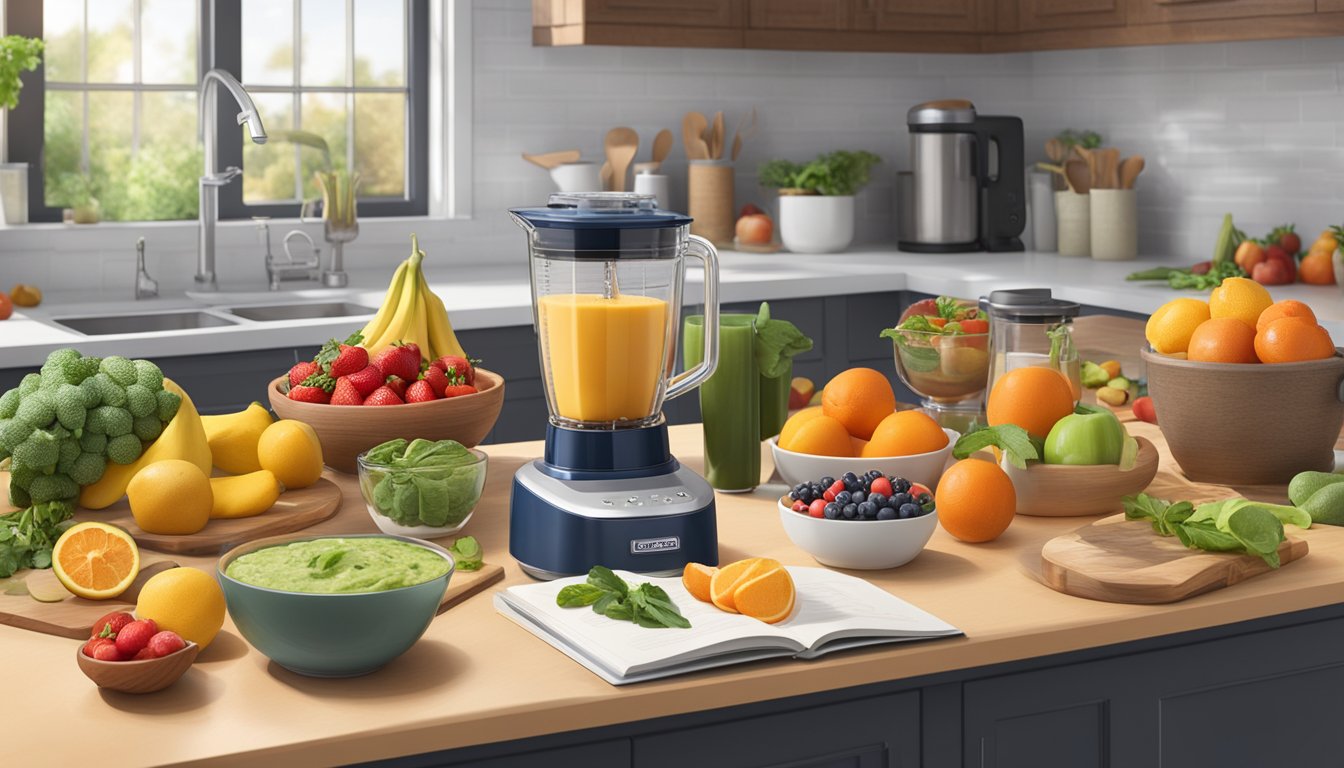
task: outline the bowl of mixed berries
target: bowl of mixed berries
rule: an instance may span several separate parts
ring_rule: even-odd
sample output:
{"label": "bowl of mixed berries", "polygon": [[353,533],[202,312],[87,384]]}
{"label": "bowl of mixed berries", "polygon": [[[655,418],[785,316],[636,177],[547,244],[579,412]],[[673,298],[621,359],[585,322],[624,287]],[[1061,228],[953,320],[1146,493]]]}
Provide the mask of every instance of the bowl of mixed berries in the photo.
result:
{"label": "bowl of mixed berries", "polygon": [[934,496],[928,488],[896,476],[888,476],[875,469],[859,475],[849,471],[839,478],[823,477],[814,482],[800,483],[778,502],[780,519],[786,533],[794,544],[808,552],[820,563],[831,567],[868,570],[893,568],[908,563],[922,551],[938,525]]}

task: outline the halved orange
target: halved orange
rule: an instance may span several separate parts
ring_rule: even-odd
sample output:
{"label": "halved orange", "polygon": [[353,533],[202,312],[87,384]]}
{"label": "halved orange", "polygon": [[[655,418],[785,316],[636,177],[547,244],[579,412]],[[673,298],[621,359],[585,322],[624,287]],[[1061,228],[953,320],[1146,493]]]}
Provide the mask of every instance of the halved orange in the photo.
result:
{"label": "halved orange", "polygon": [[748,579],[772,569],[781,567],[778,561],[767,558],[749,558],[721,567],[712,578],[710,590],[711,602],[719,609],[734,613],[738,612],[734,604],[734,593],[737,587]]}
{"label": "halved orange", "polygon": [[735,608],[742,614],[770,624],[779,622],[789,617],[793,610],[796,596],[795,587],[789,572],[780,566],[757,575],[740,584],[733,593]]}
{"label": "halved orange", "polygon": [[711,585],[712,579],[719,569],[714,567],[692,562],[685,566],[682,579],[684,587],[696,599],[702,602],[711,602]]}
{"label": "halved orange", "polygon": [[130,535],[120,528],[102,522],[83,522],[73,526],[63,533],[54,546],[52,556],[53,572],[62,585],[77,596],[94,600],[108,599],[120,595],[130,587],[138,573],[140,562],[138,548]]}

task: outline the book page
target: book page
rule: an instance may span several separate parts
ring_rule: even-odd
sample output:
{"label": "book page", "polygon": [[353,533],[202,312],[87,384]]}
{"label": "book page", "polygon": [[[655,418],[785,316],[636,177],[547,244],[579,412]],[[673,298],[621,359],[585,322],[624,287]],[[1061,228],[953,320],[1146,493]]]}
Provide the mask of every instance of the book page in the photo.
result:
{"label": "book page", "polygon": [[821,568],[788,566],[788,570],[794,581],[797,593],[794,615],[773,626],[813,652],[827,641],[846,637],[869,636],[874,638],[927,637],[962,634],[957,628],[862,579]]}

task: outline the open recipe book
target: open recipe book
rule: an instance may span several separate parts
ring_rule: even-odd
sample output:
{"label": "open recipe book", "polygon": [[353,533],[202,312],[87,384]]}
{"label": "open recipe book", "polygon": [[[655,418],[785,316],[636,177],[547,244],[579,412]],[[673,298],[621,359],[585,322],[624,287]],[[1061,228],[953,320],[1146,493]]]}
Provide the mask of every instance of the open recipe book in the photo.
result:
{"label": "open recipe book", "polygon": [[633,586],[648,581],[663,588],[691,624],[691,629],[651,629],[599,615],[588,607],[562,608],[555,603],[561,588],[587,580],[582,576],[507,588],[495,594],[496,610],[615,686],[727,665],[781,656],[809,659],[834,651],[875,644],[963,634],[960,630],[859,578],[819,568],[789,566],[788,570],[795,584],[797,596],[793,615],[774,626],[743,615],[728,613],[690,596],[678,577],[652,578],[618,570],[617,574]]}

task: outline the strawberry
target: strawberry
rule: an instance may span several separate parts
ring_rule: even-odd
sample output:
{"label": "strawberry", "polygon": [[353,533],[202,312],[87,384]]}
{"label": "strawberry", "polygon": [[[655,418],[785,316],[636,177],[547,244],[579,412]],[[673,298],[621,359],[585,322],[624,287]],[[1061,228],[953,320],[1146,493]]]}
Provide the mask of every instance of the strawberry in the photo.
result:
{"label": "strawberry", "polygon": [[102,643],[94,646],[91,654],[92,658],[101,661],[110,661],[117,662],[126,660],[126,657],[118,650],[114,641],[104,640]]}
{"label": "strawberry", "polygon": [[341,345],[339,354],[331,364],[327,372],[332,378],[337,378],[363,370],[369,363],[368,352],[363,347],[347,345]]}
{"label": "strawberry", "polygon": [[391,346],[381,352],[374,358],[373,362],[386,376],[396,376],[407,381],[416,380],[420,372],[420,360],[418,352],[406,346]]}
{"label": "strawberry", "polygon": [[434,361],[433,366],[442,369],[451,376],[455,372],[464,384],[474,384],[474,372],[473,361],[461,356],[451,355],[445,355]]}
{"label": "strawberry", "polygon": [[415,357],[418,361],[423,359],[420,348],[416,342],[405,342],[401,344],[404,349],[414,354]]}
{"label": "strawberry", "polygon": [[[343,342],[335,339],[330,339],[324,343],[313,360],[319,371],[326,373],[330,372],[333,365],[346,348],[358,345],[363,339],[362,333],[356,331]],[[337,378],[339,374],[332,374],[332,379]]]}
{"label": "strawberry", "polygon": [[91,638],[114,638],[117,632],[133,621],[134,617],[130,613],[122,611],[115,611],[105,615],[93,624],[91,628]]}
{"label": "strawberry", "polygon": [[425,370],[422,376],[422,380],[428,382],[435,393],[437,397],[442,397],[446,388],[452,383],[442,368],[432,365]]}
{"label": "strawberry", "polygon": [[147,646],[141,649],[133,656],[127,659],[131,661],[138,661],[149,660],[157,658],[153,651]]}
{"label": "strawberry", "polygon": [[186,643],[181,636],[170,630],[162,630],[153,635],[150,639],[145,650],[151,651],[154,657],[161,657],[169,655],[185,648]]}
{"label": "strawberry", "polygon": [[406,390],[405,401],[409,403],[428,402],[439,398],[438,397],[432,386],[428,381],[422,380],[417,380],[409,385]]}
{"label": "strawberry", "polygon": [[359,392],[357,387],[353,384],[347,375],[337,379],[330,401],[330,405],[345,406],[357,406],[363,404],[364,396]]}
{"label": "strawberry", "polygon": [[453,384],[446,388],[443,397],[448,398],[470,394],[474,394],[478,391],[473,385],[463,384]]}
{"label": "strawberry", "polygon": [[331,396],[326,391],[319,387],[299,385],[291,388],[288,397],[296,401],[321,404],[326,404],[330,402]]}
{"label": "strawberry", "polygon": [[385,376],[376,365],[370,364],[361,370],[343,377],[351,383],[359,393],[361,397],[365,397],[384,384]]}
{"label": "strawberry", "polygon": [[380,406],[404,404],[404,401],[390,387],[384,386],[376,390],[364,400],[363,405],[368,406]]}
{"label": "strawberry", "polygon": [[115,642],[116,649],[123,657],[130,658],[147,646],[151,637],[158,632],[157,624],[151,619],[141,619],[130,622],[118,633]]}
{"label": "strawberry", "polygon": [[92,658],[96,658],[95,653],[99,647],[106,645],[112,647],[115,652],[115,643],[113,639],[102,637],[94,637],[85,643],[82,651],[84,655]]}
{"label": "strawberry", "polygon": [[318,366],[313,362],[299,362],[290,369],[289,374],[289,382],[291,387],[299,386],[304,380],[314,373],[318,372]]}

